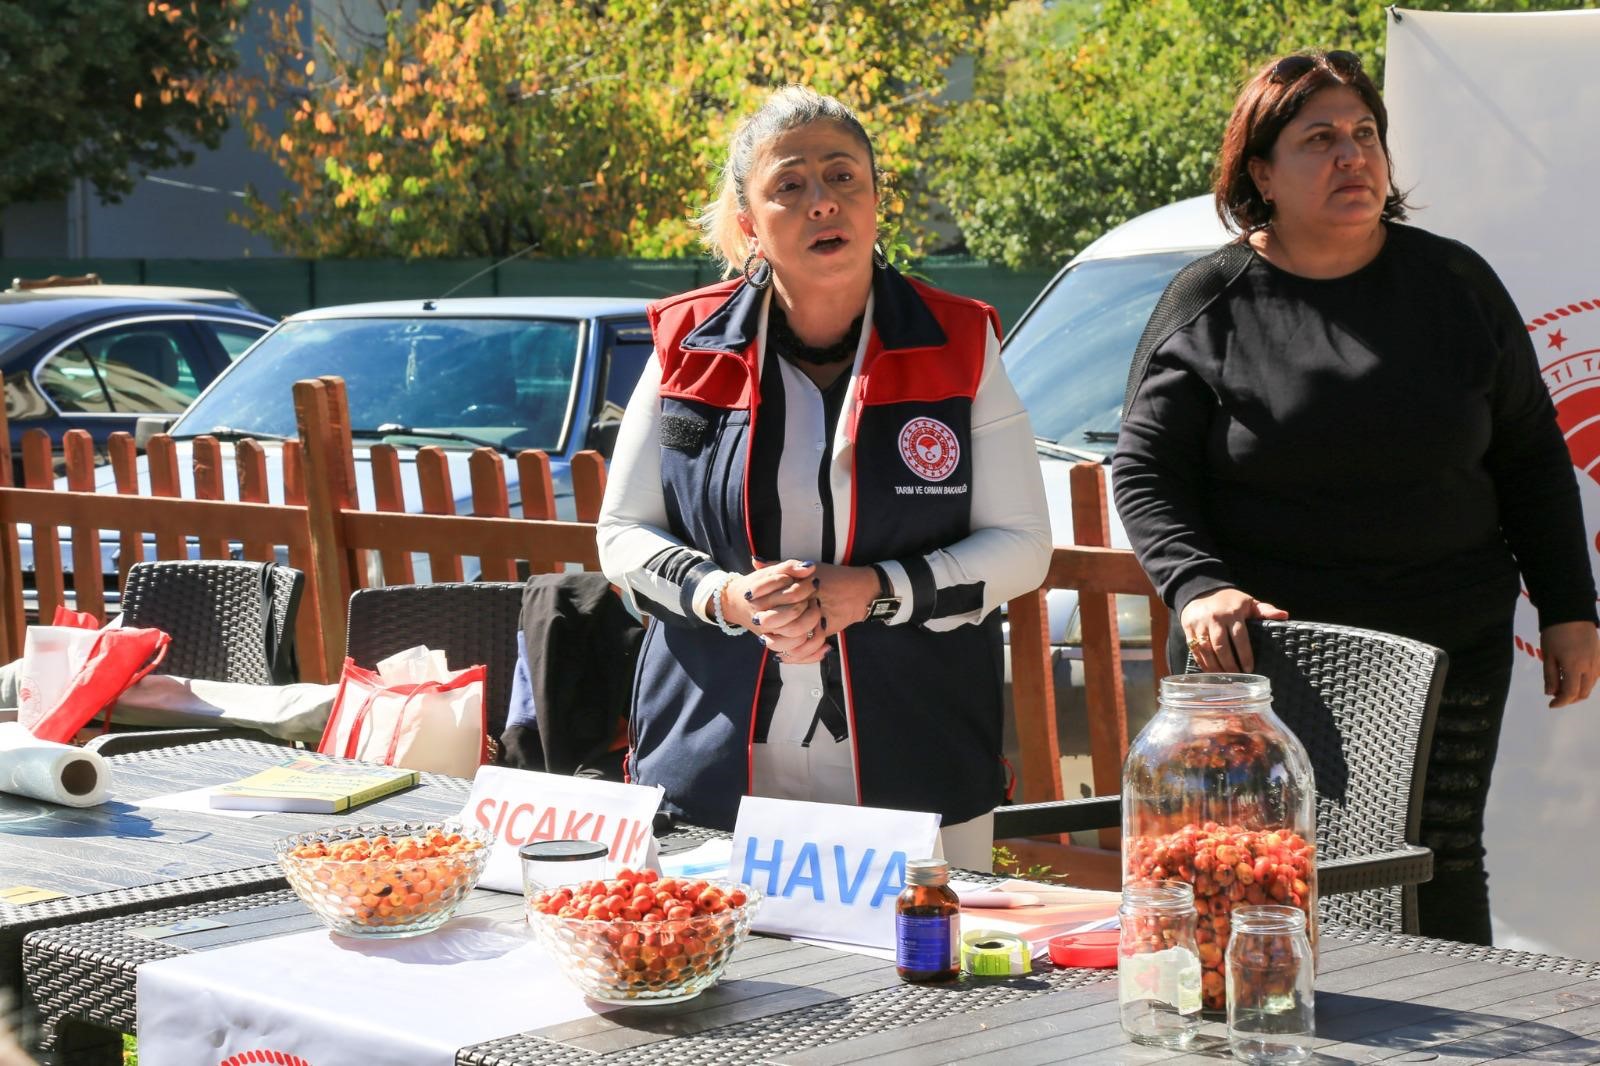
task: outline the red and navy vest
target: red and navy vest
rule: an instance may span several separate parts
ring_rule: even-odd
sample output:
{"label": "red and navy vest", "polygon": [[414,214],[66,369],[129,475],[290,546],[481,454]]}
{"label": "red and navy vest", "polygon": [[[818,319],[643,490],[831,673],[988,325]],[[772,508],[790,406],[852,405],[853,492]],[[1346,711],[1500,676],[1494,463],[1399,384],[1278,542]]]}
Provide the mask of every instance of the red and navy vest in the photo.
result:
{"label": "red and navy vest", "polygon": [[[981,589],[938,589],[921,556],[969,535],[972,476],[971,409],[983,369],[988,333],[1000,331],[993,308],[909,280],[891,269],[875,270],[873,320],[845,431],[854,448],[851,486],[848,534],[837,561],[854,566],[899,559],[916,587],[916,612],[906,624],[860,623],[841,633],[839,653],[855,755],[860,804],[941,813],[947,825],[986,813],[1002,799],[1005,783],[1001,758],[1003,663],[999,612],[980,623],[934,633],[920,624],[935,614],[965,613],[981,602]],[[764,294],[738,278],[653,304],[648,313],[663,377],[660,392],[662,480],[671,533],[730,572],[747,573],[760,552],[752,542],[746,485],[753,443],[762,421],[756,339]],[[665,787],[668,807],[694,824],[731,829],[740,797],[751,790],[754,707],[768,653],[751,633],[729,638],[712,625],[661,610],[648,629],[635,680],[629,765],[632,780]],[[939,454],[957,459],[931,483],[924,458],[916,453],[919,426],[954,435]],[[693,576],[684,575],[684,601],[692,595]]]}

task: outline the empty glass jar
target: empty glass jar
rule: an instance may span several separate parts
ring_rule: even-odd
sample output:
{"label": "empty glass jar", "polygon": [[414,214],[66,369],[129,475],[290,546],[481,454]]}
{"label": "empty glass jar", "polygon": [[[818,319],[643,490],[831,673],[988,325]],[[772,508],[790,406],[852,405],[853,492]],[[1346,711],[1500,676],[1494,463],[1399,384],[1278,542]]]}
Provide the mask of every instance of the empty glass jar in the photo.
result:
{"label": "empty glass jar", "polygon": [[1226,955],[1226,993],[1229,1040],[1235,1059],[1258,1066],[1302,1062],[1310,1057],[1314,1027],[1314,963],[1306,932],[1306,915],[1292,906],[1266,905],[1237,908],[1232,913],[1232,932]]}
{"label": "empty glass jar", "polygon": [[1120,1021],[1129,1038],[1138,1043],[1174,1048],[1188,1047],[1201,1022],[1201,971],[1195,938],[1196,918],[1192,886],[1185,882],[1140,880],[1127,882],[1122,889],[1118,959]]}
{"label": "empty glass jar", "polygon": [[1218,1012],[1225,1007],[1224,959],[1236,907],[1281,903],[1303,912],[1314,944],[1316,905],[1315,846],[1315,792],[1310,763],[1303,747],[1271,709],[1269,681],[1261,676],[1236,674],[1188,674],[1163,678],[1159,711],[1131,745],[1123,775],[1123,881],[1177,879],[1193,885],[1203,1006]]}

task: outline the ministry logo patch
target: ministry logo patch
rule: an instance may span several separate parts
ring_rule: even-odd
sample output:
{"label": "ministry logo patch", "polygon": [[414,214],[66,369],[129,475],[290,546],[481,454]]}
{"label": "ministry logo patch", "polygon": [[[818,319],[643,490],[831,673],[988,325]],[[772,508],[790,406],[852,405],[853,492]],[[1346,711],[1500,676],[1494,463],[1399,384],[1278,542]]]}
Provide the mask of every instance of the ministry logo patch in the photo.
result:
{"label": "ministry logo patch", "polygon": [[960,445],[954,432],[945,423],[926,417],[912,419],[901,430],[898,440],[899,451],[909,470],[928,482],[942,482],[954,472],[960,457]]}

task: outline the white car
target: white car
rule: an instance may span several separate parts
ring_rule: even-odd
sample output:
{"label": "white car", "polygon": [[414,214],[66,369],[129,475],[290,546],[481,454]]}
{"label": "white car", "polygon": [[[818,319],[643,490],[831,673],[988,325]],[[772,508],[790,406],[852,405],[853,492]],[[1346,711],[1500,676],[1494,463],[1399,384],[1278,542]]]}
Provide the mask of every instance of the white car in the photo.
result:
{"label": "white car", "polygon": [[[1063,267],[1006,337],[1002,352],[1006,368],[1032,418],[1056,545],[1074,544],[1069,479],[1070,465],[1087,460],[1104,464],[1108,479],[1133,352],[1153,308],[1169,281],[1184,265],[1230,240],[1208,195],[1170,204],[1124,223],[1097,239]],[[1069,795],[1090,780],[1081,658],[1082,639],[1076,592],[1060,589],[1049,594],[1049,617],[1064,775]],[[1117,609],[1131,737],[1155,710],[1147,600],[1120,596]],[[1110,513],[1112,547],[1128,548],[1129,543],[1113,508]]]}

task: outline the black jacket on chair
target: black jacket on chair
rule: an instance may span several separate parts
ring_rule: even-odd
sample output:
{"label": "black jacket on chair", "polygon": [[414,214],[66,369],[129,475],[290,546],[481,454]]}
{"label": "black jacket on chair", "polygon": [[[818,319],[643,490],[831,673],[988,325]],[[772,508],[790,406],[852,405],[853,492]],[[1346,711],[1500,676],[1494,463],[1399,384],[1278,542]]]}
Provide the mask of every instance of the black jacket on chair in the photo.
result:
{"label": "black jacket on chair", "polygon": [[622,781],[622,750],[611,750],[629,712],[635,668],[643,630],[601,573],[565,573],[531,576],[525,585],[521,613],[521,629],[531,709],[520,685],[513,686],[512,706],[501,741],[503,762],[513,767],[568,775],[581,773]]}

